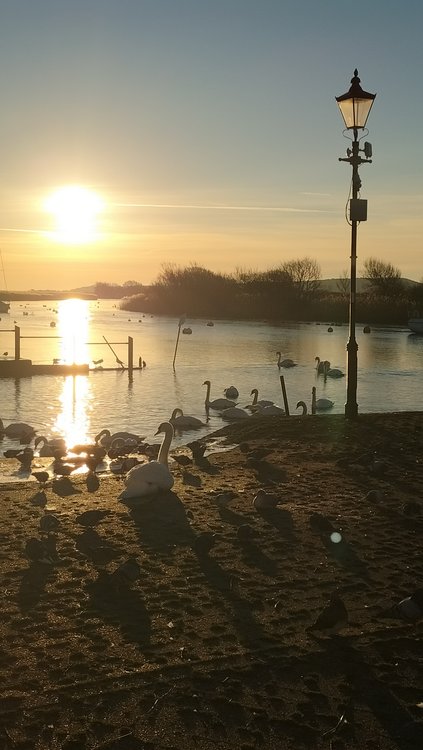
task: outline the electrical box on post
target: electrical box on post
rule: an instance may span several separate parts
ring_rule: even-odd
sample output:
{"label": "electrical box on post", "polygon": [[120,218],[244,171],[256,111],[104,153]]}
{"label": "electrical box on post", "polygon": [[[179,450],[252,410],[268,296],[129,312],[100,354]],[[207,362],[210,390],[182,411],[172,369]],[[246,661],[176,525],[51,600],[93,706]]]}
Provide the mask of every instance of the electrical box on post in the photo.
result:
{"label": "electrical box on post", "polygon": [[359,221],[359,222],[367,220],[367,200],[363,199],[350,199],[350,220],[353,221]]}

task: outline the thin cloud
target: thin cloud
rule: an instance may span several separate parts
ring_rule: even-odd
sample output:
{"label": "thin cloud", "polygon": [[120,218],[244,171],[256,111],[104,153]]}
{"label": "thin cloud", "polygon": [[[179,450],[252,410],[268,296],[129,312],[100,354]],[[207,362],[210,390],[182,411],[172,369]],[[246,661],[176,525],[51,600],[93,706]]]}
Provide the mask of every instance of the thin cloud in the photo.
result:
{"label": "thin cloud", "polygon": [[239,206],[217,205],[174,204],[159,204],[137,203],[117,203],[112,204],[119,207],[140,208],[178,209],[218,210],[229,211],[242,211],[265,212],[307,213],[328,213],[330,212],[317,209],[306,209],[289,207],[269,206]]}

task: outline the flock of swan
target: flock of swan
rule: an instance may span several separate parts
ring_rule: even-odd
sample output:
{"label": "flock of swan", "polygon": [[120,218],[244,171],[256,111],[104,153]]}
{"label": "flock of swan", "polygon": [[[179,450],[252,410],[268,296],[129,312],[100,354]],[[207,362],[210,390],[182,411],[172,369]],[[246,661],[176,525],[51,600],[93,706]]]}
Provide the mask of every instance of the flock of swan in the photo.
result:
{"label": "flock of swan", "polygon": [[[90,474],[94,473],[97,466],[106,455],[111,461],[110,465],[111,471],[114,459],[120,459],[120,466],[125,465],[124,491],[120,494],[121,501],[136,497],[153,495],[162,490],[170,490],[174,482],[173,475],[169,468],[169,452],[175,432],[205,428],[207,423],[194,416],[184,414],[183,409],[176,407],[168,420],[161,423],[156,433],[164,435],[156,459],[141,463],[135,458],[129,458],[129,454],[140,452],[141,441],[145,438],[128,431],[118,431],[113,433],[107,429],[102,429],[92,444],[75,446],[69,450],[76,455],[70,460],[74,467],[86,463]],[[5,436],[27,446],[23,449],[4,451],[5,457],[15,457],[19,459],[23,468],[30,471],[32,459],[36,456],[53,458],[52,469],[55,474],[65,473],[67,449],[65,440],[60,437],[47,438],[41,435],[36,435],[36,431],[29,423],[17,422],[6,426],[0,418],[0,440]],[[206,388],[205,405],[207,417],[210,409],[218,412],[222,419],[230,422],[276,415],[285,415],[285,411],[271,400],[259,398],[258,388],[253,388],[250,394],[252,402],[242,407],[238,405],[239,391],[233,384],[223,390],[224,396],[211,399],[211,380],[205,380],[203,384]],[[316,386],[312,386],[311,413],[315,414],[320,411],[328,411],[334,406],[334,402],[325,398],[316,398]],[[339,369],[332,369],[329,362],[316,357],[316,371],[325,377],[338,378],[344,375]],[[278,358],[277,363],[278,369],[295,367],[296,363],[291,359],[282,359],[282,352],[277,352]],[[295,409],[302,409],[302,415],[308,415],[308,408],[305,400],[300,400]],[[28,446],[34,439],[34,450]],[[122,463],[122,457],[127,457],[126,463]],[[86,459],[80,456],[85,453]]]}

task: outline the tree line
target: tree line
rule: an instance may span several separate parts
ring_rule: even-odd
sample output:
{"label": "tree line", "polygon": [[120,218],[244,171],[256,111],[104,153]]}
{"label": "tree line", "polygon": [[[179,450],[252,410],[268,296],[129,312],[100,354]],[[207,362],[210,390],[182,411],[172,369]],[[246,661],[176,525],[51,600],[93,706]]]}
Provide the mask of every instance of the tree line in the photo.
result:
{"label": "tree line", "polygon": [[[300,321],[322,320],[343,323],[348,321],[350,280],[347,272],[343,273],[337,283],[337,291],[329,292],[322,287],[320,265],[309,256],[285,262],[266,271],[238,268],[231,274],[218,273],[193,263],[183,267],[175,264],[164,264],[154,284],[126,297],[121,303],[122,310],[177,316],[185,314],[192,318],[214,318],[243,320]],[[365,260],[361,276],[368,281],[367,289],[357,296],[357,322],[405,325],[411,314],[419,309],[423,310],[423,281],[410,283],[403,279],[400,271],[391,264],[375,258]]]}

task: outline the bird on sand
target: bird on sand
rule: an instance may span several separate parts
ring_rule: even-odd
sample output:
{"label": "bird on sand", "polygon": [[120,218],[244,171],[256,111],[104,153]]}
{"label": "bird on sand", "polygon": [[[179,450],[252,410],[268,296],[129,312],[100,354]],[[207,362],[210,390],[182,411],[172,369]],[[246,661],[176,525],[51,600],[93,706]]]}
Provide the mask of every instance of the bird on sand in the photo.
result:
{"label": "bird on sand", "polygon": [[279,499],[277,496],[267,492],[263,489],[259,489],[253,499],[253,505],[256,510],[262,510],[274,508],[278,505]]}
{"label": "bird on sand", "polygon": [[22,471],[31,471],[31,467],[34,454],[32,448],[27,447],[15,457],[20,462]]}
{"label": "bird on sand", "polygon": [[96,473],[92,471],[89,471],[86,477],[86,481],[85,479],[87,489],[89,493],[95,492],[99,489],[100,485],[100,480]]}
{"label": "bird on sand", "polygon": [[58,530],[60,526],[60,522],[58,518],[54,514],[50,513],[46,513],[45,515],[41,517],[40,522],[40,530],[47,533],[53,532]]}
{"label": "bird on sand", "polygon": [[79,514],[76,518],[77,523],[86,528],[91,528],[95,526],[109,514],[109,510],[95,509],[90,509]]}
{"label": "bird on sand", "polygon": [[193,543],[193,547],[195,551],[199,554],[208,554],[214,546],[216,541],[216,534],[210,531],[206,531],[199,534]]}
{"label": "bird on sand", "polygon": [[389,617],[398,618],[410,622],[417,622],[423,618],[423,588],[417,590],[412,594],[402,599],[390,609],[386,612],[382,614],[382,617]]}
{"label": "bird on sand", "polygon": [[337,632],[348,624],[348,613],[345,605],[341,598],[336,594],[332,594],[329,602],[318,616],[315,623],[306,629],[310,632],[316,631],[325,634],[333,634]]}
{"label": "bird on sand", "polygon": [[35,471],[31,472],[31,476],[34,476],[37,481],[40,485],[45,485],[48,481],[50,477],[48,471]]}
{"label": "bird on sand", "polygon": [[28,558],[32,562],[47,564],[53,564],[54,560],[49,553],[47,543],[34,537],[33,538],[28,539],[25,545],[25,553]]}

